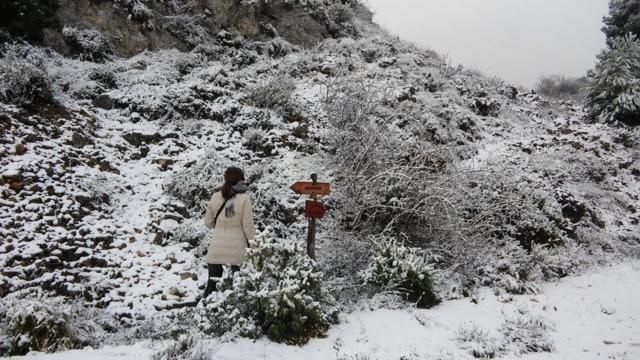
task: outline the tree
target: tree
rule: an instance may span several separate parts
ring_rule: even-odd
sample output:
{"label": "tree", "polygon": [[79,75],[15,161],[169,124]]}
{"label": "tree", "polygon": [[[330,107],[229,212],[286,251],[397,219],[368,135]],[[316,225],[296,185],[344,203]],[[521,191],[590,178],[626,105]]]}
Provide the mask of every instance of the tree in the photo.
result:
{"label": "tree", "polygon": [[622,37],[630,33],[640,37],[640,0],[611,0],[609,6],[609,15],[603,19],[606,26],[601,30],[607,35],[607,43],[611,46],[614,39],[620,37]]}
{"label": "tree", "polygon": [[592,84],[587,95],[587,106],[594,117],[608,123],[619,122],[634,126],[640,125],[640,42],[633,34],[613,39],[609,49],[603,50],[600,54],[595,68],[590,75]]}

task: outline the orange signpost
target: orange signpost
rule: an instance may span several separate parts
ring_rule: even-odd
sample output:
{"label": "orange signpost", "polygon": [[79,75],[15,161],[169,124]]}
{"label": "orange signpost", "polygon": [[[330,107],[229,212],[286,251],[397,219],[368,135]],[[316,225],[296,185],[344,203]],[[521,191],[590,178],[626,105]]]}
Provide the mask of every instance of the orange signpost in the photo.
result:
{"label": "orange signpost", "polygon": [[326,196],[330,195],[331,190],[330,189],[330,183],[310,182],[304,182],[300,181],[295,183],[291,186],[291,189],[298,194],[303,194],[315,196],[320,195]]}
{"label": "orange signpost", "polygon": [[305,215],[309,220],[309,224],[307,240],[307,254],[313,259],[315,259],[315,239],[316,219],[324,217],[326,210],[323,204],[317,200],[317,196],[327,196],[331,193],[330,183],[323,183],[317,182],[317,174],[311,174],[311,182],[300,181],[293,184],[290,188],[296,193],[310,195],[311,199],[306,201],[305,206]]}

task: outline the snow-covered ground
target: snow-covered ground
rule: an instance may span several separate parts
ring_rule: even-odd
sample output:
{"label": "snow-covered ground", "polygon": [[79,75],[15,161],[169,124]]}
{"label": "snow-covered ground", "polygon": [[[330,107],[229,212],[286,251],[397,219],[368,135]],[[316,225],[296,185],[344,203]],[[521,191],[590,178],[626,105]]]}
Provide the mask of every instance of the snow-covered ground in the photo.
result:
{"label": "snow-covered ground", "polygon": [[[582,275],[543,285],[539,294],[526,296],[496,295],[489,289],[482,289],[473,302],[468,299],[448,301],[430,310],[408,309],[391,310],[385,309],[357,311],[343,316],[340,324],[332,328],[325,339],[314,339],[308,345],[301,347],[273,343],[264,338],[258,341],[239,339],[223,344],[212,342],[210,359],[306,359],[471,359],[470,350],[479,347],[477,343],[460,341],[463,331],[473,329],[487,338],[487,343],[499,344],[501,335],[499,329],[506,319],[526,318],[539,320],[548,326],[547,341],[554,347],[552,352],[522,354],[506,351],[501,359],[605,359],[628,360],[640,359],[640,311],[638,305],[640,293],[640,262],[635,261],[594,269]],[[163,344],[143,342],[132,346],[106,347],[99,350],[89,349],[50,354],[35,353],[13,359],[124,359],[150,359],[154,351]]]}

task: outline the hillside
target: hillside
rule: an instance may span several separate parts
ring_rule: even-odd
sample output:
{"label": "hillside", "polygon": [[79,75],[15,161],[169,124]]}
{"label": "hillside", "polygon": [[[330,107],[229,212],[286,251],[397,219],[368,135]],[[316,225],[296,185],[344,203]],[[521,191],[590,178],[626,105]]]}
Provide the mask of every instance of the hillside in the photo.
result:
{"label": "hillside", "polygon": [[[52,28],[66,45],[57,47],[41,38],[32,41],[58,50],[25,43],[4,43],[0,63],[0,144],[0,225],[0,314],[6,330],[15,313],[42,308],[42,302],[77,309],[80,318],[89,317],[101,342],[124,342],[123,338],[150,338],[161,330],[143,330],[163,319],[176,317],[200,295],[206,281],[203,255],[209,234],[201,223],[205,203],[218,186],[226,166],[240,165],[248,174],[258,231],[266,238],[303,240],[306,232],[302,198],[289,189],[290,184],[317,172],[321,180],[333,182],[334,194],[326,200],[330,215],[319,223],[318,265],[325,275],[326,285],[345,312],[369,297],[357,274],[371,263],[372,238],[394,234],[413,247],[427,251],[437,291],[442,299],[474,298],[481,287],[490,286],[500,293],[535,293],[542,282],[640,254],[640,161],[638,129],[589,123],[580,105],[555,102],[460,66],[452,66],[436,54],[400,41],[379,29],[359,5],[285,1],[268,10],[246,1],[253,15],[193,28],[204,31],[197,42],[160,40],[147,51],[148,41],[173,36],[165,29],[147,28],[141,46],[124,38],[122,47],[113,42],[119,31],[134,34],[145,23],[126,20],[106,21],[119,9],[108,2],[96,2],[104,10],[60,5]],[[154,18],[166,20],[166,1],[129,2],[153,7]],[[81,41],[98,30],[109,50]],[[5,336],[0,350],[25,353]],[[199,6],[181,15],[198,21]],[[291,31],[290,19],[312,26]],[[274,31],[257,34],[246,29],[260,28]],[[221,6],[225,0],[196,3]]]}

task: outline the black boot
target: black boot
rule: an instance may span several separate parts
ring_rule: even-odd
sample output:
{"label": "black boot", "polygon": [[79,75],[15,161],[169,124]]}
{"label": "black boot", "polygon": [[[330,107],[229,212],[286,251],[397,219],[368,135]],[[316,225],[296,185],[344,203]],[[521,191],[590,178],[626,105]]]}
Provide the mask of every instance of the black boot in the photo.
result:
{"label": "black boot", "polygon": [[212,292],[217,291],[217,285],[218,281],[217,280],[209,279],[203,295],[203,299],[206,299]]}

